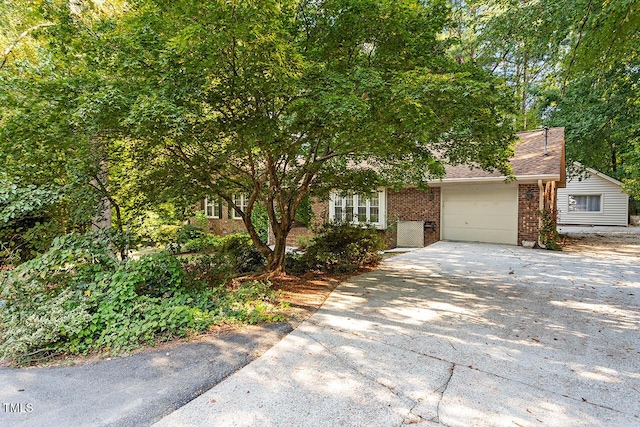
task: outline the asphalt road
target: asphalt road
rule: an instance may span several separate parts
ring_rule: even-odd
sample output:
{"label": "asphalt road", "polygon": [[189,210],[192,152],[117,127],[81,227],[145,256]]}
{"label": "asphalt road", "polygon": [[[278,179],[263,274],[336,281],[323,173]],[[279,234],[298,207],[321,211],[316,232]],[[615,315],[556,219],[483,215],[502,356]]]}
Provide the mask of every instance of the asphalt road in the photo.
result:
{"label": "asphalt road", "polygon": [[237,333],[208,337],[197,342],[181,345],[169,350],[152,351],[121,358],[116,358],[82,366],[18,369],[0,368],[0,426],[148,426],[192,400],[263,353],[292,330],[288,323],[279,323],[248,327]]}

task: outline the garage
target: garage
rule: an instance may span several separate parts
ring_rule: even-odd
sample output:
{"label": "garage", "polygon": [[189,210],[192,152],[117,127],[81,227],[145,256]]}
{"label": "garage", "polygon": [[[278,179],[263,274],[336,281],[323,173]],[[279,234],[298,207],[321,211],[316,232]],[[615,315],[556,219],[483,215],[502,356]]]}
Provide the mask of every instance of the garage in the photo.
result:
{"label": "garage", "polygon": [[517,245],[518,217],[518,185],[506,185],[502,183],[475,185],[459,185],[442,188],[442,240],[499,243]]}

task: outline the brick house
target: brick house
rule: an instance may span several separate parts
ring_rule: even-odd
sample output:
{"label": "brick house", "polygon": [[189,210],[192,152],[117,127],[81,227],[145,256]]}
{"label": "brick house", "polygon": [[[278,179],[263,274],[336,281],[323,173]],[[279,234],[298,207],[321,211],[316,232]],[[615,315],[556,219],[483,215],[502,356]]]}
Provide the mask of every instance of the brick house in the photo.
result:
{"label": "brick house", "polygon": [[[204,211],[207,221],[207,229],[213,234],[222,236],[235,233],[247,232],[242,220],[233,209],[230,208],[229,205],[219,200],[210,200],[206,199],[200,202],[200,210]],[[233,200],[243,209],[246,205],[246,195],[235,195]]]}
{"label": "brick house", "polygon": [[[471,169],[464,165],[446,168],[446,178],[431,182],[427,191],[408,186],[398,191],[385,188],[366,196],[358,194],[341,195],[333,194],[329,201],[313,203],[314,225],[335,220],[372,224],[383,234],[389,247],[421,247],[441,240],[470,241],[519,245],[524,241],[537,241],[540,224],[539,209],[555,209],[558,188],[564,188],[566,184],[564,146],[564,128],[551,128],[519,133],[514,156],[510,162],[516,179],[505,184],[505,177],[497,172],[491,173],[478,169]],[[203,206],[208,217],[210,230],[217,234],[226,234],[244,229],[242,222],[221,205],[210,205],[205,201]],[[297,237],[313,233],[300,224],[292,229],[287,241],[289,245],[295,246]]]}

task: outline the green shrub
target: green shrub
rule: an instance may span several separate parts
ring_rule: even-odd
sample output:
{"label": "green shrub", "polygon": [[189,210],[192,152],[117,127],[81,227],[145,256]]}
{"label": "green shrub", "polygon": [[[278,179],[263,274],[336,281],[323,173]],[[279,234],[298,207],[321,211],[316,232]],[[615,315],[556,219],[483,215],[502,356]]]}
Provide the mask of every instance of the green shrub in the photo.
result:
{"label": "green shrub", "polygon": [[305,235],[301,235],[296,237],[296,245],[299,249],[306,250],[312,242],[313,240],[314,239],[310,236]]}
{"label": "green shrub", "polygon": [[256,271],[264,267],[265,263],[265,259],[255,247],[249,235],[247,234],[232,234],[221,238],[219,244],[214,248],[214,253],[226,257],[232,267],[232,269],[238,273],[244,273]]}
{"label": "green shrub", "polygon": [[86,284],[95,281],[97,276],[109,271],[113,271],[118,263],[118,259],[113,251],[108,230],[88,233],[84,235],[72,234],[56,238],[47,252],[19,266],[8,274],[1,290],[0,297],[8,302],[8,306],[29,297],[35,298],[39,295],[44,298],[69,287],[82,290]]}
{"label": "green shrub", "polygon": [[275,305],[276,301],[277,293],[272,290],[270,282],[256,281],[247,281],[242,283],[233,292],[226,291],[220,294],[216,300],[216,310],[219,316],[227,322],[236,322],[253,324],[264,321],[272,322],[285,320],[281,308]]}
{"label": "green shrub", "polygon": [[200,210],[201,211],[196,211],[192,219],[191,218],[191,223],[194,227],[203,231],[205,233],[208,228],[208,219],[204,211]]}
{"label": "green shrub", "polygon": [[182,248],[184,252],[209,252],[213,251],[220,242],[220,238],[216,236],[212,235],[204,235],[201,237],[197,238],[187,241]]}
{"label": "green shrub", "polygon": [[178,244],[178,234],[181,228],[181,225],[169,225],[165,224],[160,226],[152,232],[152,237],[154,243],[163,245],[167,246],[173,244]]}
{"label": "green shrub", "polygon": [[192,289],[213,288],[221,285],[227,282],[237,274],[225,257],[221,257],[217,255],[198,255],[184,258],[180,261],[185,272],[184,283],[185,287]]}
{"label": "green shrub", "polygon": [[14,303],[2,310],[2,326],[1,331],[2,341],[0,345],[0,357],[13,359],[20,363],[26,363],[65,351],[65,343],[72,337],[80,333],[89,324],[91,317],[87,310],[87,305],[72,291],[67,289],[48,298],[38,298],[32,301],[25,299],[21,300],[19,304]]}
{"label": "green shrub", "polygon": [[[91,290],[86,292],[88,309],[92,316],[88,326],[71,341],[68,348],[73,353],[83,353],[98,349],[106,350],[117,353],[129,350],[145,343],[152,344],[157,340],[186,335],[190,331],[199,331],[207,328],[213,320],[199,302],[209,300],[207,292],[189,294],[180,288],[180,281],[183,275],[183,271],[169,271],[165,278],[176,281],[164,283],[165,294],[162,298],[139,294],[136,288],[140,283],[138,272],[146,269],[135,265],[141,262],[146,264],[146,259],[125,264],[114,273],[110,279],[95,283]],[[153,267],[150,273],[157,272],[163,268]],[[180,265],[171,263],[172,268]]]}
{"label": "green shrub", "polygon": [[193,225],[188,224],[181,226],[177,232],[176,241],[179,243],[187,243],[188,241],[201,238],[205,236],[205,232],[201,229]]}
{"label": "green shrub", "polygon": [[217,242],[215,254],[178,259],[166,252],[144,256],[138,260],[119,260],[113,253],[108,233],[89,233],[85,235],[69,235],[55,240],[48,252],[0,275],[0,357],[12,359],[19,363],[26,363],[59,353],[85,354],[92,351],[125,352],[140,345],[204,330],[214,323],[273,321],[282,320],[281,309],[275,305],[275,294],[266,282],[246,282],[236,287],[229,287],[230,278],[261,265],[263,261],[246,236],[230,236]]}
{"label": "green shrub", "polygon": [[46,253],[23,264],[5,274],[0,292],[0,298],[5,302],[0,312],[0,357],[15,359],[20,362],[26,362],[53,354],[65,351],[67,343],[87,326],[91,317],[85,295],[95,282],[110,277],[118,262],[111,248],[109,232],[99,231],[83,235],[71,234],[54,239],[52,246]]}
{"label": "green shrub", "polygon": [[116,274],[122,273],[126,281],[133,286],[138,295],[145,295],[153,297],[169,297],[181,286],[184,275],[184,271],[180,261],[165,251],[160,253],[145,255],[138,260],[125,263],[121,265]]}
{"label": "green shrub", "polygon": [[384,242],[374,228],[355,227],[348,224],[328,224],[322,227],[317,235],[302,256],[292,258],[293,273],[299,273],[311,270],[318,270],[336,273],[350,273],[364,266],[377,264],[381,258],[379,253],[384,247]]}
{"label": "green shrub", "polygon": [[179,253],[183,251],[194,251],[200,243],[204,244],[209,243],[209,235],[200,228],[190,224],[180,225],[175,225],[165,224],[159,226],[152,234],[152,239],[155,244],[163,246],[172,253]]}
{"label": "green shrub", "polygon": [[139,218],[133,227],[134,239],[137,245],[142,246],[153,246],[157,244],[157,236],[158,228],[164,223],[158,214],[149,211],[145,213],[143,217]]}
{"label": "green shrub", "polygon": [[9,181],[3,178],[2,172],[0,172],[0,266],[7,264],[15,265],[33,258],[46,250],[55,237],[65,232],[67,227],[73,226],[69,220],[67,211],[61,208],[63,197],[62,191],[53,185],[32,185]]}

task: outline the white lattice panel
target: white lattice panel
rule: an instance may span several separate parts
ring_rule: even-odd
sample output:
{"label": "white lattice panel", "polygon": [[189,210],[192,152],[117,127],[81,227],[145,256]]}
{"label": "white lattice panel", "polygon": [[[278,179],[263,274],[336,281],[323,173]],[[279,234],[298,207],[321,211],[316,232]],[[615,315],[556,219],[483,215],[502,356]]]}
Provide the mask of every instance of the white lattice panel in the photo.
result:
{"label": "white lattice panel", "polygon": [[397,247],[424,247],[424,221],[397,221]]}

